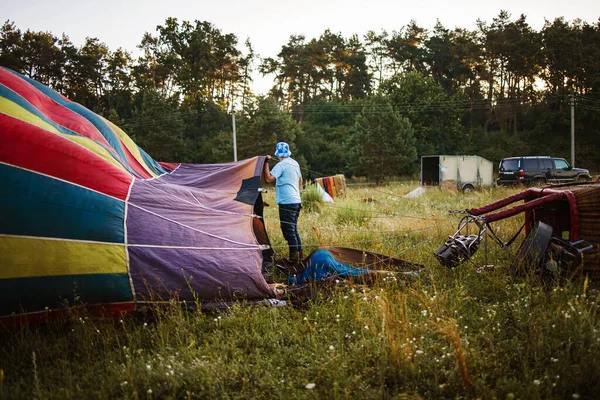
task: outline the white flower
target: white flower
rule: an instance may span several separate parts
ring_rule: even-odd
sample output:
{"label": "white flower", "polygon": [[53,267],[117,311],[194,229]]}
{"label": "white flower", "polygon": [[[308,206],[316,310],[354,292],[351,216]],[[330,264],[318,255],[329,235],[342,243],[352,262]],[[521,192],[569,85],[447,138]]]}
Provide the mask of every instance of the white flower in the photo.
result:
{"label": "white flower", "polygon": [[152,394],[152,389],[148,389],[147,392],[148,394]]}
{"label": "white flower", "polygon": [[307,389],[312,389],[317,385],[314,383],[309,383],[304,387]]}
{"label": "white flower", "polygon": [[332,345],[330,345],[329,348],[330,351],[333,351],[334,350],[334,346]]}
{"label": "white flower", "polygon": [[421,354],[425,353],[421,350],[416,350],[415,354],[416,353],[417,354]]}
{"label": "white flower", "polygon": [[539,386],[541,384],[540,380],[537,379],[533,381],[533,384],[537,386]]}

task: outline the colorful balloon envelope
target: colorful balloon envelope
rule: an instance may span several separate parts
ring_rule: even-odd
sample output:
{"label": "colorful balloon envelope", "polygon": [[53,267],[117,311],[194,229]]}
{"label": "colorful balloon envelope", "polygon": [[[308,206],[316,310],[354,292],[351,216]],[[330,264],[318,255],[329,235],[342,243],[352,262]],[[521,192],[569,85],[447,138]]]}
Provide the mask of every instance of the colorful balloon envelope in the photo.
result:
{"label": "colorful balloon envelope", "polygon": [[141,305],[174,299],[203,305],[242,299],[261,300],[274,295],[261,273],[262,257],[270,251],[262,219],[262,200],[259,190],[263,156],[232,163],[207,165],[159,163],[141,149],[116,125],[36,81],[5,68],[0,68],[0,325],[24,319],[32,320],[60,310],[83,306],[112,314],[132,311]]}

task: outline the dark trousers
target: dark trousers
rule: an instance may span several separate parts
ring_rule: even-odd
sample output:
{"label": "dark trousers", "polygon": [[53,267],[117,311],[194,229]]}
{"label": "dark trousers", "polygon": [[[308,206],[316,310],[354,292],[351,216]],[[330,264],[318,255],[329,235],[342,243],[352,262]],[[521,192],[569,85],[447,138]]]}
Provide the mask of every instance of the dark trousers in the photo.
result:
{"label": "dark trousers", "polygon": [[288,244],[290,254],[302,251],[301,239],[297,229],[297,223],[301,208],[302,208],[300,203],[296,204],[279,204],[279,216],[282,233]]}

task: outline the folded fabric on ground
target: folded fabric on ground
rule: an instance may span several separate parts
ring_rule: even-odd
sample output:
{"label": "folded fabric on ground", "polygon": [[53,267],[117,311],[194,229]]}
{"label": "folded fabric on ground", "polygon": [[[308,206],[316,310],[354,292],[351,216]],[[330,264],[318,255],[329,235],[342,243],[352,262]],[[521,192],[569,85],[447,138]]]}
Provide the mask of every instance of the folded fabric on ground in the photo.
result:
{"label": "folded fabric on ground", "polygon": [[334,201],[332,197],[318,184],[315,185],[315,186],[320,195],[323,202],[334,203]]}
{"label": "folded fabric on ground", "polygon": [[[299,274],[290,274],[288,278],[291,285],[298,285],[314,281],[318,281],[333,277],[337,277],[344,278],[368,274],[387,273],[394,274],[398,272],[394,271],[379,270],[378,266],[385,265],[389,267],[393,265],[403,264],[404,267],[409,266],[413,268],[420,268],[422,266],[397,259],[376,255],[372,253],[363,252],[364,259],[372,260],[374,256],[384,257],[376,261],[366,264],[362,262],[363,266],[368,266],[373,268],[363,268],[350,265],[337,259],[340,258],[345,261],[350,262],[354,255],[348,252],[360,252],[352,249],[334,248],[330,249],[319,249],[315,251],[301,263],[305,266]],[[414,277],[418,276],[418,270],[411,271],[399,272],[409,277]],[[337,254],[337,258],[335,258],[333,253]]]}
{"label": "folded fabric on ground", "polygon": [[333,198],[345,195],[346,189],[345,175],[339,174],[333,176],[318,178],[317,177],[314,181],[317,185],[321,187]]}

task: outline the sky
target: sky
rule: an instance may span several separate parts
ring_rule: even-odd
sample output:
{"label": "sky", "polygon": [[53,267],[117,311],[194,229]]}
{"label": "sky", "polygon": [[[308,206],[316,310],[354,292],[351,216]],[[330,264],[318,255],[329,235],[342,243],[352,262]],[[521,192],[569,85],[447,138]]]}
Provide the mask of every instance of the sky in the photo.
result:
{"label": "sky", "polygon": [[[248,37],[260,57],[275,57],[292,34],[303,34],[308,40],[320,36],[327,28],[346,37],[356,34],[362,37],[369,29],[379,33],[384,29],[389,33],[400,30],[414,19],[419,26],[431,30],[438,20],[448,29],[458,28],[475,29],[477,18],[488,23],[503,10],[509,11],[512,21],[524,13],[532,29],[541,30],[545,21],[563,17],[568,21],[580,19],[591,24],[597,23],[600,17],[600,0],[491,0],[431,0],[427,1],[411,0],[296,0],[211,0],[26,0],[12,1],[2,0],[0,11],[1,23],[9,19],[22,31],[30,30],[51,32],[56,36],[67,35],[76,46],[84,45],[86,37],[96,37],[113,51],[120,47],[136,55],[136,48],[145,32],[156,35],[156,25],[162,25],[168,17],[191,21],[197,20],[210,22],[224,34],[233,33],[238,39],[240,50],[244,51],[244,43]],[[271,80],[255,76],[254,92],[265,94],[272,84]]]}

